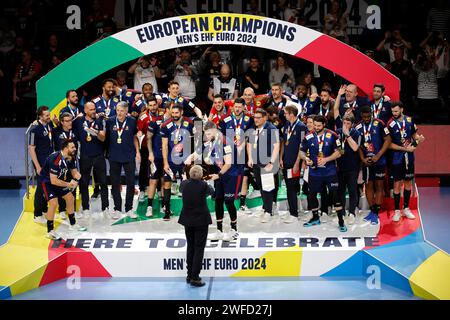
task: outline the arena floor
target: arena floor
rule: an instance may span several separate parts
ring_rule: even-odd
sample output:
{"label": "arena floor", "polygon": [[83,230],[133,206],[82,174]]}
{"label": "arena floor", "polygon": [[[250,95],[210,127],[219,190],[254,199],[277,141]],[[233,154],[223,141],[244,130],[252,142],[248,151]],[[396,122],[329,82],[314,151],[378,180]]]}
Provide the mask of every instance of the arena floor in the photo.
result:
{"label": "arena floor", "polygon": [[[137,279],[115,277],[106,279],[102,278],[83,278],[78,289],[68,289],[67,280],[61,280],[11,298],[12,299],[126,299],[134,300],[149,299],[189,299],[193,300],[236,299],[279,299],[283,300],[296,299],[367,299],[371,300],[402,299],[419,299],[397,288],[383,283],[379,289],[368,289],[365,278],[346,278],[330,280],[323,278],[267,278],[263,280],[256,278],[240,278],[204,277],[208,285],[199,289],[188,286],[181,277],[169,278],[144,277]],[[445,251],[450,253],[450,244],[447,231],[450,226],[450,216],[446,210],[450,205],[450,188],[423,187],[419,189],[419,205],[426,239]],[[292,227],[292,231],[300,229],[302,234],[314,233],[319,236],[330,236],[339,233],[331,221],[313,230],[302,230],[301,223],[289,225],[283,224],[277,219],[268,224],[261,224],[252,217],[241,215],[239,219],[239,230],[242,235],[251,234],[256,227],[265,232],[284,231],[288,235]],[[22,199],[25,192],[23,188],[19,190],[0,190],[0,199],[2,199],[2,216],[0,220],[0,247],[7,241],[22,211]],[[169,233],[179,228],[174,218],[168,224],[156,219],[150,220],[116,225],[122,233],[142,231],[150,227]],[[369,236],[378,232],[378,227],[367,226],[362,222],[361,218],[351,229],[352,235],[364,235]],[[86,221],[97,232],[107,232],[108,224],[94,223],[92,219]],[[122,294],[126,289],[127,295]]]}

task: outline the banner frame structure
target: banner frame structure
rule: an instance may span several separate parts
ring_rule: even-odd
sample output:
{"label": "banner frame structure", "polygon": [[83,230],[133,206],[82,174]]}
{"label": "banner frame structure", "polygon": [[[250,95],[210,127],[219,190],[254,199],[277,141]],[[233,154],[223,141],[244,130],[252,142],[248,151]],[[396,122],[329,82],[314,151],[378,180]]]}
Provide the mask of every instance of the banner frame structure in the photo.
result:
{"label": "banner frame structure", "polygon": [[37,97],[37,106],[47,105],[54,114],[67,105],[65,94],[67,90],[80,88],[84,84],[105,72],[119,65],[142,56],[166,50],[195,45],[244,45],[274,50],[310,61],[330,70],[356,85],[364,92],[370,93],[374,83],[383,83],[386,88],[386,94],[393,100],[399,99],[400,87],[400,80],[376,62],[354,48],[334,38],[309,28],[280,20],[251,15],[224,13],[215,13],[211,14],[196,14],[158,20],[127,29],[92,44],[66,60],[39,80],[36,85]]}

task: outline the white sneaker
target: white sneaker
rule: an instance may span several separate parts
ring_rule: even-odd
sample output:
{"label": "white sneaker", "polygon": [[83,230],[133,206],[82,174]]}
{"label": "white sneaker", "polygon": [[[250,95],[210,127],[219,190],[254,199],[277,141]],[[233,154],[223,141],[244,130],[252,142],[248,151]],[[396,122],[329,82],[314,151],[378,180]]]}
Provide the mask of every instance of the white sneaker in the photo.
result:
{"label": "white sneaker", "polygon": [[279,213],[279,210],[278,203],[273,202],[275,203],[273,203],[272,212],[274,215]]}
{"label": "white sneaker", "polygon": [[126,212],[126,214],[129,218],[134,219],[138,218],[138,215],[132,210],[128,210],[130,211]]}
{"label": "white sneaker", "polygon": [[258,209],[254,211],[250,216],[251,217],[260,218],[264,215],[264,211],[262,209]]}
{"label": "white sneaker", "polygon": [[237,231],[233,230],[231,230],[231,231],[223,235],[223,241],[229,242],[230,241],[236,240],[237,239],[239,235]]}
{"label": "white sneaker", "polygon": [[211,237],[209,237],[209,239],[215,241],[221,240],[225,237],[224,236],[223,232],[218,230],[216,233],[211,235]]}
{"label": "white sneaker", "polygon": [[121,213],[115,210],[111,210],[109,213],[110,217],[115,220],[119,219],[121,217]]}
{"label": "white sneaker", "polygon": [[102,216],[105,218],[107,218],[109,214],[109,208],[107,208],[101,212]]}
{"label": "white sneaker", "polygon": [[401,213],[400,210],[395,210],[394,216],[393,216],[392,220],[393,222],[397,222],[399,221],[401,217]]}
{"label": "white sneaker", "polygon": [[320,219],[321,223],[325,223],[327,222],[329,217],[328,214],[324,213],[323,212],[320,216]]}
{"label": "white sneaker", "polygon": [[62,236],[54,230],[52,230],[46,234],[46,238],[50,239],[51,240],[61,240],[62,238]]}
{"label": "white sneaker", "polygon": [[251,213],[251,211],[245,204],[244,206],[240,206],[239,211],[241,213],[247,214]]}
{"label": "white sneaker", "polygon": [[414,214],[413,214],[409,208],[404,208],[403,211],[403,215],[404,215],[409,219],[414,220],[415,218]]}
{"label": "white sneaker", "polygon": [[354,214],[348,214],[350,215],[346,216],[346,223],[349,225],[353,225],[355,223],[356,217]]}
{"label": "white sneaker", "polygon": [[44,217],[43,215],[35,217],[34,218],[34,222],[40,224],[46,224],[47,222],[47,221]]}
{"label": "white sneaker", "polygon": [[270,221],[272,216],[270,215],[271,214],[266,212],[261,216],[260,221],[262,223],[266,223]]}
{"label": "white sneaker", "polygon": [[87,228],[78,224],[79,223],[75,223],[75,224],[70,226],[69,229],[72,231],[81,231],[79,232],[87,231]]}
{"label": "white sneaker", "polygon": [[253,199],[258,197],[262,197],[261,196],[260,190],[254,190],[249,194],[248,194],[247,198],[249,199]]}
{"label": "white sneaker", "polygon": [[294,216],[289,214],[289,216],[283,220],[284,223],[289,224],[293,223],[298,222],[298,218]]}
{"label": "white sneaker", "polygon": [[151,206],[148,206],[147,209],[146,213],[146,217],[151,217],[153,216],[153,212],[152,212],[153,210]]}
{"label": "white sneaker", "polygon": [[78,219],[82,219],[83,218],[83,214],[80,212],[75,212],[75,218]]}
{"label": "white sneaker", "polygon": [[301,219],[303,221],[310,221],[312,219],[313,215],[311,211],[305,211],[305,213]]}
{"label": "white sneaker", "polygon": [[87,218],[91,215],[91,211],[88,209],[82,211],[82,215],[86,218]]}
{"label": "white sneaker", "polygon": [[288,218],[289,218],[290,215],[289,212],[285,212],[281,213],[280,211],[279,215],[279,218],[282,220],[284,220]]}
{"label": "white sneaker", "polygon": [[67,218],[67,216],[65,211],[61,211],[60,213],[59,211],[59,215],[62,220],[68,219]]}
{"label": "white sneaker", "polygon": [[139,194],[138,200],[139,202],[143,202],[145,199],[145,192],[143,191],[142,190]]}

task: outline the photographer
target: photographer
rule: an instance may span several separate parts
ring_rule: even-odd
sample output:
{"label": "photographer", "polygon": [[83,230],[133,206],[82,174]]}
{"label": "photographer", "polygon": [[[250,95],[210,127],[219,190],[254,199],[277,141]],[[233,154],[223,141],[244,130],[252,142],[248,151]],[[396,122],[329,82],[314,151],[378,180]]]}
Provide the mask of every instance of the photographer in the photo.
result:
{"label": "photographer", "polygon": [[220,71],[220,77],[212,79],[210,83],[208,95],[208,99],[212,102],[214,99],[214,95],[220,94],[226,100],[236,99],[239,95],[240,87],[240,82],[235,78],[231,77],[231,67],[227,64],[222,64]]}

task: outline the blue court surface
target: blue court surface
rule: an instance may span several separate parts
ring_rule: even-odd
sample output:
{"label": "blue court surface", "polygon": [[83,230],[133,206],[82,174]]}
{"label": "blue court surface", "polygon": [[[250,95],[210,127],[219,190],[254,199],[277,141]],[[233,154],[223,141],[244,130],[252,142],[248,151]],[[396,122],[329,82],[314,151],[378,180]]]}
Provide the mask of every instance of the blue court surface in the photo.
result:
{"label": "blue court surface", "polygon": [[[64,300],[74,299],[101,300],[105,299],[152,300],[219,300],[223,299],[232,300],[263,300],[267,299],[276,300],[321,299],[329,300],[344,299],[387,300],[397,299],[406,300],[419,299],[413,295],[383,283],[379,288],[369,288],[364,278],[331,280],[320,278],[267,278],[263,280],[256,278],[205,278],[206,286],[199,288],[193,288],[186,284],[183,278],[141,278],[137,279],[113,278],[83,278],[77,283],[67,278],[11,298],[15,300],[59,299]],[[450,243],[448,233],[450,226],[450,188],[442,188],[429,187],[419,188],[420,202],[419,202],[426,239],[446,252],[450,252]],[[0,190],[1,209],[0,214],[0,245],[4,244],[8,239],[22,210],[22,200],[25,190]]]}

